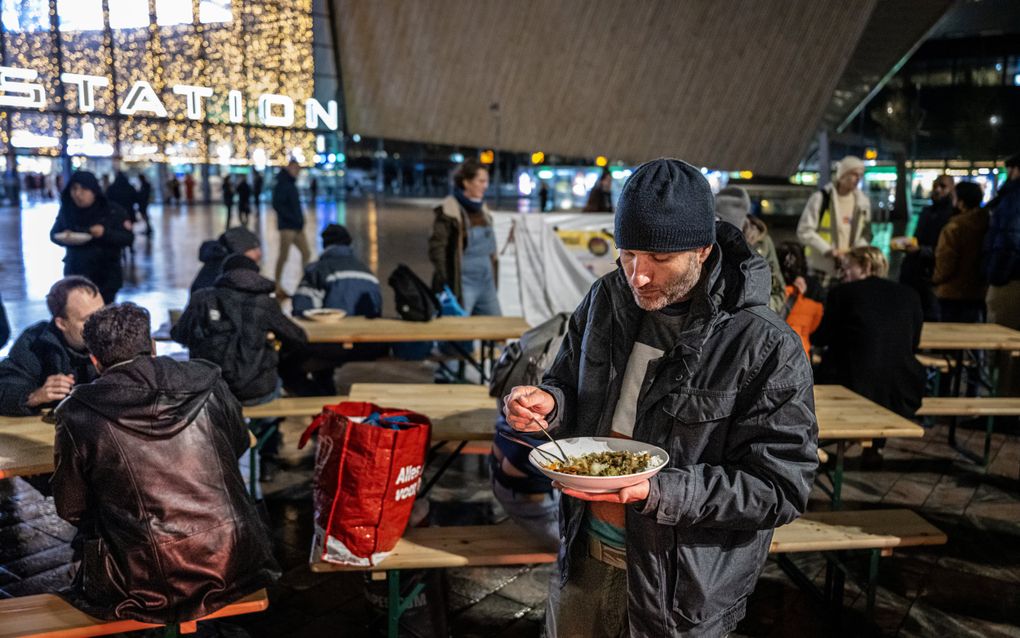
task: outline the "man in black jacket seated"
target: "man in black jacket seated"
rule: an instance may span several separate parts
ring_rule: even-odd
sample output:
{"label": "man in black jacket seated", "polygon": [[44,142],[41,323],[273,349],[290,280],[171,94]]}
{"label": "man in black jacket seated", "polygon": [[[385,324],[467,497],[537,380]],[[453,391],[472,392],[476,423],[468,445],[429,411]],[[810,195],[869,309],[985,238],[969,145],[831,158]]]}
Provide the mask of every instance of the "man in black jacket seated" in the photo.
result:
{"label": "man in black jacket seated", "polygon": [[620,268],[597,281],[572,317],[561,350],[540,386],[518,386],[505,399],[507,422],[519,432],[549,428],[558,437],[613,436],[640,440],[666,449],[669,464],[653,477],[609,495],[564,489],[560,505],[560,579],[552,588],[545,622],[548,636],[721,636],[735,628],[766,559],[774,528],[796,519],[806,507],[817,462],[817,432],[810,365],[796,334],[767,306],[772,285],[768,266],[730,223],[716,224],[712,191],[698,169],[678,160],[655,160],[636,169],[623,188],[617,207],[614,236],[620,251]]}
{"label": "man in black jacket seated", "polygon": [[70,393],[73,386],[90,382],[98,375],[89,358],[82,335],[83,325],[88,317],[104,305],[97,286],[82,276],[69,276],[54,283],[46,297],[47,305],[53,319],[34,324],[24,331],[11,348],[8,358],[0,363],[0,414],[7,416],[30,416],[55,405]]}
{"label": "man in black jacket seated", "polygon": [[58,514],[78,528],[73,545],[81,560],[68,598],[89,614],[109,620],[130,619],[153,623],[181,622],[204,616],[272,582],[279,574],[267,532],[247,494],[238,467],[238,458],[248,450],[249,438],[239,406],[213,364],[203,361],[178,362],[166,357],[154,357],[148,312],[127,302],[106,307],[93,314],[84,326],[84,338],[100,376],[94,383],[77,386],[56,411],[54,498]]}
{"label": "man in black jacket seated", "polygon": [[[189,348],[191,358],[211,361],[221,367],[223,377],[234,396],[245,406],[263,404],[279,396],[280,386],[278,367],[281,357],[297,356],[307,342],[304,330],[284,315],[276,301],[269,296],[275,289],[274,282],[260,275],[258,265],[246,256],[235,253],[224,261],[222,274],[211,288],[205,288],[195,292],[171,333],[173,339]],[[275,458],[279,443],[278,435],[273,437],[259,450],[263,461]],[[267,479],[271,472],[264,465],[263,477]]]}

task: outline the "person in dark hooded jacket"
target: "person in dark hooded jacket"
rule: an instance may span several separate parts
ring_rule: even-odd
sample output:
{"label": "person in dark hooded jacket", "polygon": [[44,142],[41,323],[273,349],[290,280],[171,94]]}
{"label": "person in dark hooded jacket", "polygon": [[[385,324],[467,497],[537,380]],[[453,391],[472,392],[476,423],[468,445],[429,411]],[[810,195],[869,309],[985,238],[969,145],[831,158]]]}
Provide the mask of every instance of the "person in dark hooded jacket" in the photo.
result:
{"label": "person in dark hooded jacket", "polygon": [[285,351],[302,347],[308,342],[303,329],[284,315],[276,301],[269,296],[275,289],[274,282],[260,275],[258,265],[246,256],[234,254],[224,261],[222,274],[211,288],[204,288],[194,293],[180,318],[171,331],[171,338],[189,348],[191,358],[208,360],[220,366],[225,380],[233,393],[242,403],[254,405],[277,392],[279,354],[274,342],[278,341]]}
{"label": "person in dark hooded jacket", "polygon": [[73,605],[94,616],[109,620],[134,620],[151,623],[176,623],[203,617],[273,582],[279,575],[269,536],[245,490],[237,459],[249,449],[249,437],[239,406],[213,364],[205,361],[181,362],[153,355],[148,312],[130,303],[109,306],[93,314],[84,326],[84,339],[102,376],[93,383],[78,386],[56,411],[55,470],[52,483],[57,514],[78,528],[72,546],[81,561],[68,596]]}
{"label": "person in dark hooded jacket", "polygon": [[202,243],[199,252],[199,259],[203,265],[196,276],[190,288],[191,293],[203,288],[212,287],[221,273],[223,261],[231,254],[243,254],[257,263],[261,261],[262,252],[259,237],[244,227],[235,227],[227,230],[216,240],[209,240]]}
{"label": "person in dark hooded jacket", "polygon": [[64,275],[83,275],[98,287],[105,303],[112,303],[123,283],[123,272],[121,264],[121,251],[133,243],[132,223],[125,209],[105,197],[94,174],[86,171],[77,171],[69,178],[67,186],[61,194],[61,206],[50,234],[53,242],[66,248]]}
{"label": "person in dark hooded jacket", "polygon": [[666,467],[650,479],[611,494],[592,494],[563,488],[560,510],[559,580],[551,588],[545,627],[548,636],[721,636],[733,630],[745,613],[746,601],[767,558],[774,529],[799,517],[806,507],[817,464],[817,435],[811,369],[797,335],[767,306],[771,289],[770,269],[730,223],[715,223],[712,190],[698,169],[678,160],[655,160],[637,168],[623,188],[617,207],[614,237],[619,248],[621,267],[597,280],[571,318],[561,350],[540,386],[517,386],[504,400],[507,422],[517,431],[551,430],[557,437],[610,436],[635,439],[664,448],[670,455]]}
{"label": "person in dark hooded jacket", "polygon": [[10,337],[11,331],[5,307],[2,302],[2,298],[0,298],[0,348],[5,346]]}
{"label": "person in dark hooded jacket", "polygon": [[115,203],[126,211],[132,222],[137,222],[137,208],[139,200],[139,195],[138,191],[130,182],[126,174],[122,172],[117,172],[113,182],[106,191],[106,196],[109,201]]}

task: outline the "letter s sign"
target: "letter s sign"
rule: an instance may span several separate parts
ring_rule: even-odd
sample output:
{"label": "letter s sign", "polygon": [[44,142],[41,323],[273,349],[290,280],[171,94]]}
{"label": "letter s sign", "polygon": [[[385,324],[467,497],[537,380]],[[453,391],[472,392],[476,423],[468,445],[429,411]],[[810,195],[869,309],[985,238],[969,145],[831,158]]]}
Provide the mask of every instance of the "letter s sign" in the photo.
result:
{"label": "letter s sign", "polygon": [[43,108],[46,104],[45,96],[42,84],[31,82],[38,78],[38,72],[34,70],[0,66],[0,106],[27,108]]}

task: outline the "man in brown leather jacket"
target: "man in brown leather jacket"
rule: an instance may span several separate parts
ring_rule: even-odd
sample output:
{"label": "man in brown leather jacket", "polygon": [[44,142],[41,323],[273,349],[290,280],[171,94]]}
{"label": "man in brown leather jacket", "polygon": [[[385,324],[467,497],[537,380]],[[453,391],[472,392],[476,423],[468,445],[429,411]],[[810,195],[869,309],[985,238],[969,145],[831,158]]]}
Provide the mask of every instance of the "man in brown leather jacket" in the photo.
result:
{"label": "man in brown leather jacket", "polygon": [[279,575],[268,536],[246,491],[236,461],[250,446],[239,404],[220,377],[219,368],[205,361],[178,362],[169,358],[152,356],[149,315],[145,309],[126,303],[104,307],[86,320],[83,337],[101,377],[92,383],[77,386],[56,410],[56,469],[52,480],[57,513],[79,529],[74,545],[82,560],[69,596],[75,606],[103,619],[129,619],[157,623],[179,622],[201,617],[267,585]]}

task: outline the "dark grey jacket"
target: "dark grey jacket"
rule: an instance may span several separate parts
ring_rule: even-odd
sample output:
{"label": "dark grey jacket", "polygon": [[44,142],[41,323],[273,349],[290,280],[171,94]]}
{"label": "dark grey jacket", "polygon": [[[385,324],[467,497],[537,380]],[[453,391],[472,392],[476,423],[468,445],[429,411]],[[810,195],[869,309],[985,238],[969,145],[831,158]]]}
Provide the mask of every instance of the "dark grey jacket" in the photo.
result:
{"label": "dark grey jacket", "polygon": [[[812,373],[797,335],[767,307],[770,291],[770,272],[764,260],[752,251],[736,228],[721,222],[717,227],[718,240],[695,292],[689,318],[674,349],[648,366],[654,377],[639,396],[634,438],[666,448],[670,455],[669,465],[652,480],[648,500],[627,507],[626,520],[630,632],[632,636],[721,635],[733,629],[744,614],[747,598],[767,557],[773,529],[797,518],[805,510],[816,467],[817,424],[814,413]],[[635,304],[621,268],[598,280],[573,315],[563,347],[541,386],[555,397],[557,407],[550,423],[560,437],[608,435],[628,359],[644,311]],[[566,583],[571,561],[587,551],[582,526],[586,503],[566,497],[561,502],[560,574]]]}

